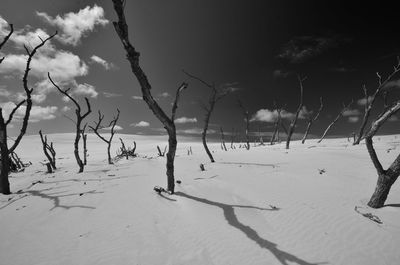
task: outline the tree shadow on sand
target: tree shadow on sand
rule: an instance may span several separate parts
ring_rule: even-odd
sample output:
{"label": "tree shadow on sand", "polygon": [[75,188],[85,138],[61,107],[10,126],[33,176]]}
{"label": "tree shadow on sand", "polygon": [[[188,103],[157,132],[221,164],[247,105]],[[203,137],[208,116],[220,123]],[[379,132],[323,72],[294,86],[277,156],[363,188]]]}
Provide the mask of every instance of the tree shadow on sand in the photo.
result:
{"label": "tree shadow on sand", "polygon": [[307,265],[326,264],[326,262],[320,263],[311,263],[304,260],[294,255],[279,249],[277,245],[272,242],[260,237],[256,231],[250,227],[243,224],[239,221],[235,213],[234,208],[247,208],[261,210],[275,211],[280,210],[275,208],[271,209],[252,206],[238,205],[232,205],[211,201],[206,199],[193,196],[186,194],[182,192],[176,192],[174,195],[187,198],[202,203],[218,207],[223,210],[224,216],[229,225],[230,225],[244,233],[247,237],[256,243],[262,248],[269,250],[276,258],[280,263],[284,265],[288,265],[288,262],[295,263],[302,265]]}
{"label": "tree shadow on sand", "polygon": [[60,199],[60,198],[64,197],[75,196],[82,196],[88,194],[95,194],[104,193],[102,192],[98,192],[95,190],[93,190],[85,192],[78,193],[62,194],[64,192],[59,192],[47,193],[45,192],[53,189],[51,188],[47,188],[49,189],[37,190],[19,191],[21,192],[16,193],[22,195],[22,196],[13,200],[6,204],[1,207],[0,206],[0,210],[26,197],[32,196],[39,197],[44,198],[42,199],[47,199],[53,202],[53,207],[49,210],[51,211],[56,208],[62,208],[68,210],[72,208],[74,208],[95,209],[95,207],[82,205],[67,205],[61,204]]}

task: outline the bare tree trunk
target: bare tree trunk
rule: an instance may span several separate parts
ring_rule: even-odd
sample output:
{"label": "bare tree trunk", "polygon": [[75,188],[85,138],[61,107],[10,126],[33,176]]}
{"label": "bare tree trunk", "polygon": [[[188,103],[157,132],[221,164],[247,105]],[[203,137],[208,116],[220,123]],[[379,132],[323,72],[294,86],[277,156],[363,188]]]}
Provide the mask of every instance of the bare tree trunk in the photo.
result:
{"label": "bare tree trunk", "polygon": [[83,127],[81,133],[82,138],[83,142],[83,163],[86,167],[87,163],[87,151],[88,153],[87,146],[87,134],[85,132],[87,126],[87,122]]}
{"label": "bare tree trunk", "polygon": [[145,74],[139,64],[139,57],[140,55],[131,44],[128,35],[128,26],[126,22],[124,11],[124,0],[113,0],[113,7],[118,16],[118,21],[113,23],[115,29],[120,39],[127,54],[127,58],[130,63],[132,71],[139,83],[142,91],[143,99],[158,119],[162,122],[168,133],[170,149],[167,156],[167,184],[169,192],[172,194],[174,193],[174,161],[177,143],[176,138],[176,130],[174,122],[175,115],[180,92],[188,86],[185,82],[178,88],[174,104],[172,110],[172,114],[171,118],[167,116],[151,95],[151,86]]}
{"label": "bare tree trunk", "polygon": [[[273,145],[274,141],[278,140],[276,138],[280,139],[279,138],[279,128],[281,125],[281,114],[282,108],[279,108],[275,107],[275,108],[277,112],[277,117],[274,123],[274,131],[271,138],[270,145]],[[275,102],[274,105],[275,106],[276,106]]]}
{"label": "bare tree trunk", "polygon": [[228,151],[227,150],[225,143],[223,128],[221,127],[220,126],[221,136],[221,142],[222,148],[224,151]]}
{"label": "bare tree trunk", "polygon": [[[51,166],[55,171],[56,169],[55,152],[53,146],[53,144],[49,145],[47,142],[47,136],[43,137],[42,131],[40,130],[39,129],[39,134],[41,139],[43,151],[49,162]],[[48,153],[49,150],[52,155],[52,156]]]}
{"label": "bare tree trunk", "polygon": [[245,133],[246,141],[246,149],[249,150],[250,148],[249,128],[250,119],[249,114],[249,112],[244,106],[240,100],[238,100],[238,103],[240,107],[242,110],[243,115],[245,119],[246,125]]}
{"label": "bare tree trunk", "polygon": [[343,107],[341,111],[336,117],[328,126],[326,129],[318,142],[319,143],[324,139],[327,133],[336,122],[342,117],[344,112],[349,109],[349,108],[353,102],[353,99],[346,107],[343,103]]}
{"label": "bare tree trunk", "polygon": [[400,174],[400,154],[397,157],[387,170],[384,170],[379,160],[375,150],[373,146],[373,142],[372,138],[378,131],[383,124],[393,115],[400,110],[400,100],[393,105],[393,106],[389,108],[374,121],[370,129],[366,134],[365,139],[368,152],[371,159],[377,171],[378,177],[377,185],[373,194],[368,204],[371,208],[378,208],[383,207],[389,193],[390,189],[393,184],[397,179]]}
{"label": "bare tree trunk", "polygon": [[299,76],[298,75],[298,79],[300,86],[300,102],[298,107],[294,118],[291,123],[289,127],[289,129],[286,142],[286,149],[289,149],[289,147],[292,135],[293,135],[296,124],[301,110],[303,106],[303,81],[307,78],[302,78]]}
{"label": "bare tree trunk", "polygon": [[[41,43],[36,46],[31,52],[28,47],[24,46],[26,52],[28,56],[24,73],[22,80],[23,82],[23,87],[26,95],[26,99],[17,104],[11,112],[7,121],[5,121],[2,112],[2,108],[0,108],[0,153],[1,157],[0,170],[0,193],[6,194],[10,194],[10,187],[8,178],[9,176],[11,162],[10,158],[10,154],[13,153],[19,144],[26,132],[30,115],[30,112],[32,108],[32,102],[31,95],[34,89],[28,87],[28,79],[29,73],[31,69],[30,66],[32,59],[38,50],[49,40],[54,37],[57,33],[50,36],[45,39],[41,39]],[[23,118],[22,125],[20,132],[11,146],[12,147],[8,147],[7,140],[7,127],[13,119],[13,116],[20,106],[24,104],[26,101],[25,113]],[[0,50],[4,44],[8,41],[14,30],[12,24],[10,24],[10,29],[11,29],[9,33],[0,44]],[[1,64],[5,57],[0,58],[0,64]]]}
{"label": "bare tree trunk", "polygon": [[315,121],[319,118],[320,114],[321,110],[322,112],[323,105],[322,96],[320,99],[320,107],[318,111],[314,117],[311,117],[310,115],[306,131],[302,139],[302,144],[304,144],[306,139],[307,139],[308,135],[310,131],[311,127]]}
{"label": "bare tree trunk", "polygon": [[82,131],[81,126],[82,121],[91,113],[91,108],[90,103],[87,97],[85,97],[85,101],[87,106],[87,110],[83,115],[81,112],[81,107],[77,101],[68,93],[70,89],[70,88],[63,90],[51,79],[50,73],[48,73],[48,77],[50,81],[57,90],[62,94],[68,98],[75,104],[76,108],[75,112],[76,116],[76,123],[75,121],[76,127],[75,133],[74,148],[74,155],[78,165],[79,169],[78,173],[83,173],[85,164],[84,163],[81,159],[79,153],[79,143],[81,136]]}
{"label": "bare tree trunk", "polygon": [[206,137],[207,135],[208,126],[211,114],[214,107],[214,105],[211,105],[209,111],[206,113],[205,122],[202,134],[202,140],[203,146],[207,154],[210,159],[211,163],[214,163],[215,161],[207,145]]}
{"label": "bare tree trunk", "polygon": [[231,143],[231,147],[230,145],[231,149],[235,149],[234,143],[235,139],[236,133],[234,128],[232,128]]}

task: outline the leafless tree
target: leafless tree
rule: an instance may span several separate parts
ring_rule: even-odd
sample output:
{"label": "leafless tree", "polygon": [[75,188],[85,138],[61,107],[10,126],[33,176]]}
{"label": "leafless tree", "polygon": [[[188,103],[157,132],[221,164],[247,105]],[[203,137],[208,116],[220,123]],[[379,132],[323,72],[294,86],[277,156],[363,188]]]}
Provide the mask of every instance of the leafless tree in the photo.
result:
{"label": "leafless tree", "polygon": [[235,145],[234,144],[236,137],[236,132],[235,128],[232,128],[231,143],[231,149],[236,149]]}
{"label": "leafless tree", "polygon": [[[353,144],[354,145],[358,145],[362,139],[364,131],[370,115],[370,113],[372,109],[377,97],[385,87],[390,80],[400,71],[400,58],[398,56],[397,60],[398,60],[396,67],[395,65],[393,71],[384,81],[381,76],[378,72],[376,74],[378,78],[378,86],[373,95],[369,97],[367,89],[365,85],[363,85],[363,89],[365,98],[365,103],[364,114],[362,122],[358,133],[356,139]],[[384,92],[383,96],[384,100],[384,106],[385,108],[387,104],[386,100],[387,96]]]}
{"label": "leafless tree", "polygon": [[338,115],[336,117],[328,126],[321,137],[318,142],[319,143],[324,139],[327,133],[331,128],[343,115],[343,113],[349,109],[353,102],[353,100],[351,100],[351,102],[346,106],[343,102],[343,106],[342,109]]}
{"label": "leafless tree", "polygon": [[307,138],[311,128],[314,122],[318,119],[323,108],[323,101],[321,96],[320,99],[320,106],[317,112],[314,116],[311,114],[307,117],[308,121],[308,124],[304,135],[302,139],[302,144],[304,144]]}
{"label": "leafless tree", "polygon": [[222,150],[227,151],[226,144],[225,146],[225,141],[224,132],[222,127],[220,127],[221,137],[221,146]]}
{"label": "leafless tree", "polygon": [[165,146],[164,151],[161,151],[160,147],[157,145],[158,156],[163,157],[164,157],[167,149],[167,146]]}
{"label": "leafless tree", "polygon": [[[24,46],[28,56],[24,73],[22,80],[23,82],[23,87],[26,95],[26,99],[18,103],[11,112],[7,120],[4,119],[2,111],[2,108],[0,108],[0,155],[1,159],[0,168],[0,193],[5,194],[10,194],[10,187],[8,178],[10,170],[10,154],[13,153],[19,144],[26,131],[32,107],[32,101],[31,96],[33,89],[28,87],[28,79],[29,73],[31,69],[30,67],[32,59],[38,50],[49,40],[55,36],[57,32],[43,40],[39,36],[40,42],[31,52],[27,46]],[[7,126],[11,123],[13,116],[20,107],[26,103],[25,111],[20,132],[11,147],[8,147],[7,138]],[[0,51],[3,46],[9,39],[14,30],[12,24],[10,24],[10,32],[0,44]],[[3,61],[4,57],[0,59],[0,65]]]}
{"label": "leafless tree", "polygon": [[118,21],[112,23],[120,39],[127,54],[127,58],[130,63],[132,71],[139,83],[142,91],[143,99],[157,118],[161,121],[169,136],[168,142],[169,146],[167,157],[167,162],[166,166],[167,170],[167,190],[173,195],[175,186],[174,173],[174,160],[177,146],[176,129],[174,121],[180,95],[183,90],[187,88],[188,84],[187,83],[183,83],[178,87],[172,109],[172,114],[170,118],[161,108],[151,94],[151,86],[146,75],[145,74],[139,64],[139,54],[129,40],[128,30],[128,26],[125,19],[124,8],[125,1],[121,0],[113,0],[113,7],[118,17]]}
{"label": "leafless tree", "polygon": [[378,175],[378,179],[375,190],[373,194],[368,203],[369,206],[373,208],[378,208],[383,207],[389,193],[392,185],[397,179],[400,174],[400,156],[399,154],[392,164],[385,170],[379,160],[376,152],[374,148],[372,138],[378,131],[383,124],[394,114],[400,109],[400,101],[398,101],[390,107],[380,115],[378,117],[372,124],[368,132],[366,132],[365,139],[366,144],[368,152],[376,170]]}
{"label": "leafless tree", "polygon": [[274,108],[274,112],[276,109],[277,115],[276,119],[275,117],[274,126],[274,130],[271,138],[270,145],[273,145],[273,143],[279,141],[279,128],[282,127],[283,123],[282,125],[281,113],[283,109],[283,107],[278,107],[275,101],[274,102],[273,104]]}
{"label": "leafless tree", "polygon": [[117,150],[117,158],[120,158],[125,157],[128,161],[129,157],[136,157],[137,155],[135,153],[136,147],[136,143],[135,141],[133,142],[134,144],[133,148],[128,147],[127,149],[125,145],[125,144],[122,139],[123,138],[119,138],[121,143],[120,151],[118,152]]}
{"label": "leafless tree", "polygon": [[301,110],[303,106],[303,83],[306,79],[306,77],[303,77],[297,76],[299,82],[300,88],[300,100],[295,116],[291,122],[289,128],[287,136],[286,145],[286,149],[289,149],[289,147],[292,135],[293,135],[296,124]]}
{"label": "leafless tree", "polygon": [[245,133],[246,141],[246,149],[248,150],[250,149],[250,145],[249,130],[250,118],[249,111],[245,107],[239,99],[238,102],[240,108],[241,108],[243,116],[244,116],[246,125]]}
{"label": "leafless tree", "polygon": [[89,127],[100,139],[106,143],[107,143],[107,148],[108,162],[109,164],[113,164],[113,163],[110,150],[111,150],[111,148],[112,140],[115,134],[115,127],[119,118],[120,112],[119,108],[118,110],[117,108],[117,115],[112,118],[114,119],[112,119],[107,127],[108,128],[110,129],[110,135],[109,139],[107,139],[100,134],[98,130],[106,128],[101,124],[105,116],[101,114],[100,109],[98,112],[98,121],[96,122],[94,128],[93,126],[89,126]]}
{"label": "leafless tree", "polygon": [[76,107],[75,113],[76,115],[76,122],[75,120],[76,130],[74,144],[74,152],[75,158],[79,167],[79,173],[83,172],[84,170],[84,164],[80,157],[79,152],[79,143],[81,136],[82,129],[81,126],[82,122],[91,112],[91,107],[89,101],[87,97],[85,97],[86,104],[87,106],[87,110],[86,112],[82,114],[81,106],[79,104],[69,93],[70,88],[63,90],[51,79],[50,73],[48,73],[48,77],[50,81],[57,90],[62,94],[72,101]]}
{"label": "leafless tree", "polygon": [[44,136],[44,138],[42,132],[40,129],[39,134],[41,139],[43,151],[49,162],[53,170],[56,170],[56,153],[52,142],[49,144],[48,145],[47,136]]}
{"label": "leafless tree", "polygon": [[88,124],[86,122],[81,131],[82,140],[83,144],[83,163],[86,167],[87,163],[87,158],[88,154],[87,145],[87,137],[86,128]]}
{"label": "leafless tree", "polygon": [[189,73],[185,71],[182,71],[191,78],[198,81],[207,87],[211,89],[211,93],[209,99],[208,105],[203,104],[201,105],[202,107],[205,111],[206,112],[204,121],[204,125],[202,133],[202,140],[203,146],[211,162],[214,163],[215,161],[208,147],[207,142],[207,133],[211,116],[212,113],[215,107],[215,104],[225,96],[228,94],[228,91],[226,90],[217,89],[217,88],[214,83],[212,84],[209,83],[200,78]]}

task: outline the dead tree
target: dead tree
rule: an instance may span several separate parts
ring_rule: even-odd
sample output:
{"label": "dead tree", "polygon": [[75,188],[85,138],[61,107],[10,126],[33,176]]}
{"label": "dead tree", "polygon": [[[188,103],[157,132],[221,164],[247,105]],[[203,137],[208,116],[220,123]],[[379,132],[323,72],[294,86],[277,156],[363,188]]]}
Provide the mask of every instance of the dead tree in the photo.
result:
{"label": "dead tree", "polygon": [[[54,37],[58,32],[50,36],[43,40],[39,36],[40,42],[31,52],[26,45],[24,47],[27,53],[27,59],[26,66],[22,80],[23,82],[23,87],[26,95],[26,99],[18,103],[11,112],[7,120],[4,119],[2,111],[2,108],[0,108],[0,155],[1,159],[0,168],[0,193],[5,194],[10,194],[9,176],[10,168],[10,154],[13,153],[19,144],[26,131],[32,107],[32,102],[31,95],[34,89],[28,87],[28,79],[29,73],[31,69],[30,67],[32,59],[38,50],[49,40]],[[25,103],[26,103],[25,113],[23,118],[22,125],[21,129],[19,134],[10,148],[8,147],[7,138],[7,127],[11,122],[16,111]],[[8,40],[13,32],[13,27],[10,23],[10,32],[0,44],[0,51],[3,46]],[[4,57],[0,59],[0,65],[4,59]]]}
{"label": "dead tree", "polygon": [[277,117],[275,118],[274,125],[274,130],[271,138],[270,145],[273,145],[274,142],[279,141],[279,129],[283,124],[282,125],[281,113],[283,109],[283,107],[277,107],[277,105],[275,101],[274,104],[274,108],[277,112]]}
{"label": "dead tree", "polygon": [[324,139],[327,133],[331,128],[343,115],[343,113],[349,109],[353,102],[353,100],[351,100],[351,102],[346,106],[343,102],[343,107],[341,111],[336,117],[328,126],[321,137],[318,142],[319,143]]}
{"label": "dead tree", "polygon": [[83,163],[86,167],[87,163],[87,152],[88,154],[87,145],[87,135],[85,131],[86,131],[86,128],[88,124],[86,122],[81,131],[81,133],[83,144]]}
{"label": "dead tree", "polygon": [[302,144],[304,144],[307,138],[311,128],[314,122],[318,119],[323,108],[323,101],[321,96],[320,99],[320,106],[316,114],[313,117],[311,114],[307,117],[308,119],[308,124],[304,135],[302,139]]}
{"label": "dead tree", "polygon": [[136,143],[134,140],[134,147],[132,148],[128,147],[127,149],[122,139],[120,138],[119,137],[121,144],[120,151],[118,152],[117,150],[117,158],[121,158],[124,157],[128,160],[130,156],[132,157],[136,157],[137,155],[135,153],[136,147]]}
{"label": "dead tree", "polygon": [[188,85],[187,83],[183,83],[178,87],[172,109],[172,114],[170,118],[158,104],[151,94],[151,86],[146,75],[145,74],[139,64],[139,53],[130,42],[128,34],[128,26],[125,19],[124,8],[125,1],[121,0],[113,0],[113,6],[118,17],[118,21],[113,23],[115,29],[120,39],[127,54],[127,58],[130,63],[132,71],[139,83],[142,91],[143,99],[157,118],[161,121],[169,136],[168,141],[169,146],[166,165],[167,171],[167,190],[173,195],[175,186],[174,173],[174,162],[177,145],[176,133],[176,129],[174,121],[180,94]]}
{"label": "dead tree", "polygon": [[39,134],[41,139],[43,151],[49,162],[53,170],[56,170],[56,153],[54,149],[53,143],[52,141],[49,145],[47,141],[47,136],[44,136],[44,138],[42,132],[40,129]]}
{"label": "dead tree", "polygon": [[258,127],[258,133],[261,147],[263,144],[264,146],[264,142],[263,137],[261,131],[261,126]]}
{"label": "dead tree", "polygon": [[81,136],[82,129],[81,126],[82,122],[91,112],[91,107],[88,99],[86,96],[85,99],[87,107],[87,111],[83,114],[82,113],[81,107],[79,104],[69,93],[70,88],[63,90],[51,79],[50,73],[48,73],[48,77],[50,81],[57,90],[72,101],[76,107],[75,113],[76,115],[76,122],[75,120],[76,130],[74,144],[74,155],[76,160],[79,167],[79,169],[78,173],[84,172],[83,171],[85,166],[79,155],[79,143]]}
{"label": "dead tree", "polygon": [[227,151],[226,144],[225,146],[225,141],[223,129],[224,128],[220,127],[221,137],[221,146],[222,150]]}
{"label": "dead tree", "polygon": [[231,143],[231,149],[236,149],[235,145],[234,144],[236,137],[236,133],[235,128],[232,128]]}
{"label": "dead tree", "polygon": [[211,84],[198,77],[195,76],[184,71],[183,72],[191,78],[196,80],[198,81],[207,87],[211,89],[211,93],[209,98],[208,105],[203,104],[201,105],[202,107],[205,111],[206,112],[204,120],[204,125],[202,133],[202,140],[203,146],[211,162],[212,163],[216,162],[215,161],[208,147],[207,142],[207,133],[211,116],[212,113],[215,107],[215,104],[225,96],[227,95],[228,91],[222,91],[216,88],[215,83]]}
{"label": "dead tree", "polygon": [[[381,75],[377,72],[376,74],[378,78],[378,86],[373,95],[369,97],[367,89],[365,85],[363,85],[363,89],[365,98],[365,103],[364,114],[362,122],[355,141],[354,141],[353,145],[358,145],[362,139],[366,124],[367,124],[370,114],[377,97],[390,80],[400,71],[400,58],[398,57],[398,61],[396,66],[394,66],[394,69],[392,73],[384,80],[383,81]],[[385,109],[387,104],[386,99],[387,98],[385,94],[383,95],[384,101],[384,105]]]}
{"label": "dead tree", "polygon": [[157,145],[158,156],[163,157],[164,157],[167,149],[167,146],[165,146],[164,151],[161,151],[160,147]]}
{"label": "dead tree", "polygon": [[378,208],[383,207],[392,186],[397,179],[400,174],[400,156],[399,154],[392,164],[385,170],[379,160],[376,152],[374,148],[372,138],[378,131],[383,124],[394,114],[400,109],[400,100],[390,107],[385,111],[372,123],[371,127],[365,136],[365,140],[368,152],[371,159],[377,171],[378,178],[375,190],[367,205],[373,208]]}
{"label": "dead tree", "polygon": [[101,114],[100,109],[98,112],[98,121],[96,122],[94,128],[93,126],[89,126],[89,127],[100,139],[106,143],[107,143],[107,148],[108,162],[109,164],[113,164],[113,163],[110,150],[111,150],[111,148],[112,140],[115,134],[115,127],[119,118],[120,112],[119,108],[118,110],[117,108],[117,115],[113,117],[108,126],[109,129],[110,127],[110,135],[109,139],[104,138],[99,132],[99,130],[104,128],[101,124],[105,116]]}
{"label": "dead tree", "polygon": [[238,100],[239,107],[241,108],[242,112],[243,115],[246,123],[245,133],[246,141],[246,149],[249,150],[250,148],[249,130],[249,126],[250,122],[249,112],[244,106],[240,100]]}
{"label": "dead tree", "polygon": [[287,136],[286,145],[286,149],[289,149],[289,147],[292,135],[293,135],[296,124],[301,110],[303,106],[303,81],[307,80],[306,79],[306,77],[302,77],[298,76],[297,75],[300,87],[300,100],[295,116],[290,124]]}

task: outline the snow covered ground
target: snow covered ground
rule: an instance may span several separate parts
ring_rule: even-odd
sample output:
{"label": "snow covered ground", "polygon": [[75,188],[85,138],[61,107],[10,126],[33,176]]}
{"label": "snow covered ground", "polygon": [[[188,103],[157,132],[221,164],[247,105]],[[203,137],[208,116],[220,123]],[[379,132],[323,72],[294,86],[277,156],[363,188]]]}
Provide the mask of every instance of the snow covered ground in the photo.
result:
{"label": "snow covered ground", "polygon": [[[48,136],[56,147],[59,169],[53,174],[46,174],[44,166],[38,162],[45,160],[38,135],[25,137],[17,152],[24,162],[30,161],[34,164],[21,173],[11,175],[12,195],[0,195],[0,265],[73,264],[141,265],[260,264],[400,264],[400,184],[395,183],[387,201],[387,206],[377,210],[368,208],[366,204],[373,191],[377,177],[364,145],[353,146],[345,139],[327,139],[318,145],[314,139],[305,143],[293,142],[290,150],[284,150],[284,144],[253,147],[248,151],[244,149],[222,151],[218,144],[211,144],[217,163],[210,164],[200,143],[184,139],[178,143],[176,162],[176,179],[183,182],[176,187],[176,195],[159,195],[152,190],[155,185],[166,186],[165,158],[157,157],[156,145],[166,146],[166,137],[116,135],[113,154],[119,146],[118,137],[122,137],[128,146],[136,139],[139,157],[131,160],[121,160],[113,165],[107,165],[106,145],[93,135],[88,136],[88,165],[83,173],[77,174],[78,169],[72,151],[73,134],[56,134]],[[386,166],[400,153],[400,135],[374,137],[382,163]],[[375,214],[384,224],[375,223],[354,210],[357,205],[361,212]],[[199,163],[204,163],[206,171],[200,171]],[[188,146],[192,147],[193,155],[187,155]]]}

